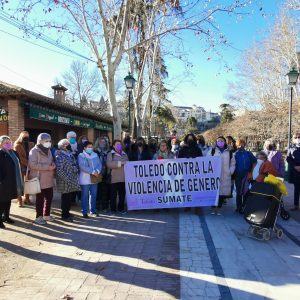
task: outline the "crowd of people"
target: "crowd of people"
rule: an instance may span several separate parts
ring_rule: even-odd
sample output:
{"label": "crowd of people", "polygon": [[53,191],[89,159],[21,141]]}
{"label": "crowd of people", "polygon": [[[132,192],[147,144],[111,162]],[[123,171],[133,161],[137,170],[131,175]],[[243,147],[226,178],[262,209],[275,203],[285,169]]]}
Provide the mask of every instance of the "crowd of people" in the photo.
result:
{"label": "crowd of people", "polygon": [[[55,187],[61,195],[61,217],[64,221],[73,222],[73,217],[70,211],[72,203],[76,203],[76,198],[80,201],[83,218],[98,217],[98,212],[126,214],[126,198],[124,165],[129,161],[136,161],[187,158],[194,158],[204,156],[220,156],[222,160],[218,206],[212,207],[212,214],[220,215],[220,210],[227,200],[233,196],[234,186],[236,193],[236,211],[243,214],[244,197],[249,189],[249,184],[254,180],[262,183],[268,174],[284,178],[285,170],[284,158],[274,142],[267,140],[264,145],[264,150],[254,154],[246,149],[246,142],[242,139],[235,140],[230,136],[219,136],[213,145],[207,145],[202,135],[187,134],[181,143],[177,137],[176,131],[173,131],[169,138],[158,143],[156,139],[150,139],[148,145],[142,136],[133,141],[127,132],[123,141],[117,139],[110,143],[109,138],[105,136],[98,137],[95,142],[89,141],[87,136],[82,136],[78,138],[75,132],[71,131],[54,147],[50,134],[44,133],[39,134],[35,145],[30,141],[28,131],[23,131],[14,143],[8,136],[0,136],[0,228],[6,228],[3,222],[14,223],[10,216],[11,199],[16,199],[19,207],[32,204],[28,195],[24,194],[24,181],[35,178],[39,179],[41,192],[36,195],[36,218],[33,222],[42,225],[55,219],[51,215],[51,206]],[[295,184],[294,203],[294,210],[299,210],[300,178],[300,133],[296,133],[293,138],[294,145],[290,149],[287,156],[287,160],[290,171],[290,181]]]}

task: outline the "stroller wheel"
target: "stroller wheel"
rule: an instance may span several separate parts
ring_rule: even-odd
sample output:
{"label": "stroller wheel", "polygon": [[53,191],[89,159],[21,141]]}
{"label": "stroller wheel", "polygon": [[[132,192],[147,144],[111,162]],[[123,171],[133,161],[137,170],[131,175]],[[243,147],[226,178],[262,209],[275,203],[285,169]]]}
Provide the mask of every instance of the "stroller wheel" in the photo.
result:
{"label": "stroller wheel", "polygon": [[271,234],[269,230],[265,231],[263,233],[263,239],[266,240],[270,240],[271,236]]}
{"label": "stroller wheel", "polygon": [[289,212],[288,212],[285,210],[281,210],[280,215],[283,220],[289,220],[290,219],[290,215]]}
{"label": "stroller wheel", "polygon": [[282,229],[278,229],[276,233],[278,239],[281,239],[283,236],[283,230]]}
{"label": "stroller wheel", "polygon": [[258,228],[255,227],[251,227],[251,234],[255,236],[256,234],[257,236],[259,231]]}

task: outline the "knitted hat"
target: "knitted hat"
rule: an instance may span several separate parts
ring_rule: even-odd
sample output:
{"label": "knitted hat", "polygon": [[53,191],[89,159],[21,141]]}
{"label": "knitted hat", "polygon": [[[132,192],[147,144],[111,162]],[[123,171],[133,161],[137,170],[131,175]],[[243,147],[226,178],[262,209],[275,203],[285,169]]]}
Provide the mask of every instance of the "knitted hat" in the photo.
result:
{"label": "knitted hat", "polygon": [[51,140],[51,136],[47,133],[43,133],[39,134],[39,135],[37,139],[37,144],[41,144],[39,143],[43,140]]}
{"label": "knitted hat", "polygon": [[69,131],[71,132],[68,132],[66,136],[68,139],[73,137],[74,138],[78,137],[77,136],[77,134],[73,131]]}

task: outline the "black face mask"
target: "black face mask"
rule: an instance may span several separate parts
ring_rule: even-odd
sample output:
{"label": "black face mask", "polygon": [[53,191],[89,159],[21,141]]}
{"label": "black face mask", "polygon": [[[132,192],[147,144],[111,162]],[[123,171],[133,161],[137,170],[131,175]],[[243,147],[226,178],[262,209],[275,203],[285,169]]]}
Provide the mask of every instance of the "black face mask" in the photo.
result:
{"label": "black face mask", "polygon": [[22,141],[26,143],[30,142],[29,141],[29,137],[24,137]]}
{"label": "black face mask", "polygon": [[267,150],[272,151],[274,149],[273,145],[269,145],[267,148]]}
{"label": "black face mask", "polygon": [[194,145],[194,141],[192,140],[188,140],[187,143],[189,146],[193,146]]}
{"label": "black face mask", "polygon": [[138,147],[142,147],[144,145],[142,144],[144,143],[141,142],[137,143],[137,145]]}

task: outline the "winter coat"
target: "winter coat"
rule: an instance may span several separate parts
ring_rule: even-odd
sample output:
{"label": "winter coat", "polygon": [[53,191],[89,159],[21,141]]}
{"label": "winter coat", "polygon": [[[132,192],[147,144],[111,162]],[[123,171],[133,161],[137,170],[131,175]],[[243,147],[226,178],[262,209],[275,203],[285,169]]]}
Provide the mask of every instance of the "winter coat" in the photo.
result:
{"label": "winter coat", "polygon": [[[154,154],[153,159],[153,160],[164,159],[163,157],[161,156],[159,150],[158,152]],[[166,158],[165,159],[170,159],[174,159],[175,157],[173,153],[169,151]]]}
{"label": "winter coat", "polygon": [[289,172],[290,170],[289,178],[289,182],[292,183],[299,185],[300,185],[300,172],[299,172],[293,167],[298,166],[300,166],[300,147],[294,147],[290,149],[287,157],[287,161],[289,165]]}
{"label": "winter coat", "polygon": [[222,196],[230,196],[231,194],[231,177],[235,170],[236,164],[235,158],[233,154],[231,158],[230,150],[226,149],[222,152],[220,150],[217,146],[216,148],[212,148],[210,152],[206,155],[208,156],[212,156],[212,151],[214,152],[213,156],[221,156],[222,160],[222,165],[220,183],[220,190],[219,195]]}
{"label": "winter coat", "polygon": [[[17,153],[20,161],[21,171],[24,176],[26,173],[28,163],[28,159],[27,157],[25,148],[24,143],[20,142],[15,142],[14,145],[14,149]],[[31,142],[29,142],[28,145],[28,150],[30,151],[34,146],[35,145]]]}
{"label": "winter coat", "polygon": [[97,154],[94,152],[90,155],[84,151],[78,155],[78,163],[80,171],[79,180],[80,185],[87,185],[92,184],[91,181],[90,175],[95,172],[99,173],[100,174],[102,170],[102,165],[100,160]]}
{"label": "winter coat", "polygon": [[247,173],[251,171],[253,166],[257,161],[257,160],[253,154],[251,154],[253,153],[242,148],[239,148],[234,154],[236,162],[236,166],[235,173],[238,177],[243,177],[247,175]]}
{"label": "winter coat", "polygon": [[143,150],[140,156],[142,157],[139,160],[139,153],[138,149],[136,145],[132,145],[132,149],[128,157],[130,162],[131,161],[139,161],[148,160],[152,160],[152,156],[147,145],[146,144],[143,148]]}
{"label": "winter coat", "polygon": [[285,167],[283,157],[280,151],[270,151],[270,153],[268,155],[268,159],[273,165],[276,171],[278,177],[282,177],[283,178],[285,174]]}
{"label": "winter coat", "polygon": [[259,170],[259,174],[257,178],[256,179],[257,182],[264,182],[264,180],[267,174],[271,174],[275,176],[277,176],[276,170],[271,162],[267,160],[261,166]]}
{"label": "winter coat", "polygon": [[0,201],[1,203],[8,202],[17,197],[17,181],[16,174],[15,165],[13,160],[7,152],[3,150],[0,150]]}
{"label": "winter coat", "polygon": [[179,150],[178,158],[194,158],[203,156],[201,149],[199,148],[197,144],[194,144],[196,145],[189,147],[191,146],[185,145]]}
{"label": "winter coat", "polygon": [[114,183],[125,182],[125,180],[124,163],[128,161],[128,157],[126,153],[122,152],[121,156],[120,154],[113,150],[109,153],[108,152],[107,161],[107,167],[112,170],[111,171],[111,183]]}
{"label": "winter coat", "polygon": [[58,150],[56,153],[56,171],[57,191],[61,193],[68,193],[78,191],[80,191],[79,178],[79,170],[75,156],[70,152],[72,151],[67,152],[63,150]]}
{"label": "winter coat", "polygon": [[204,147],[202,144],[198,144],[199,149],[202,151],[203,156],[206,156],[209,152],[211,149],[208,145],[204,145]]}
{"label": "winter coat", "polygon": [[54,177],[55,171],[53,170],[48,170],[49,166],[54,163],[54,160],[51,152],[49,148],[48,155],[47,155],[36,145],[29,153],[29,161],[28,166],[30,171],[29,175],[29,179],[34,179],[32,178],[38,177],[40,182],[41,189],[53,188],[54,184]]}

